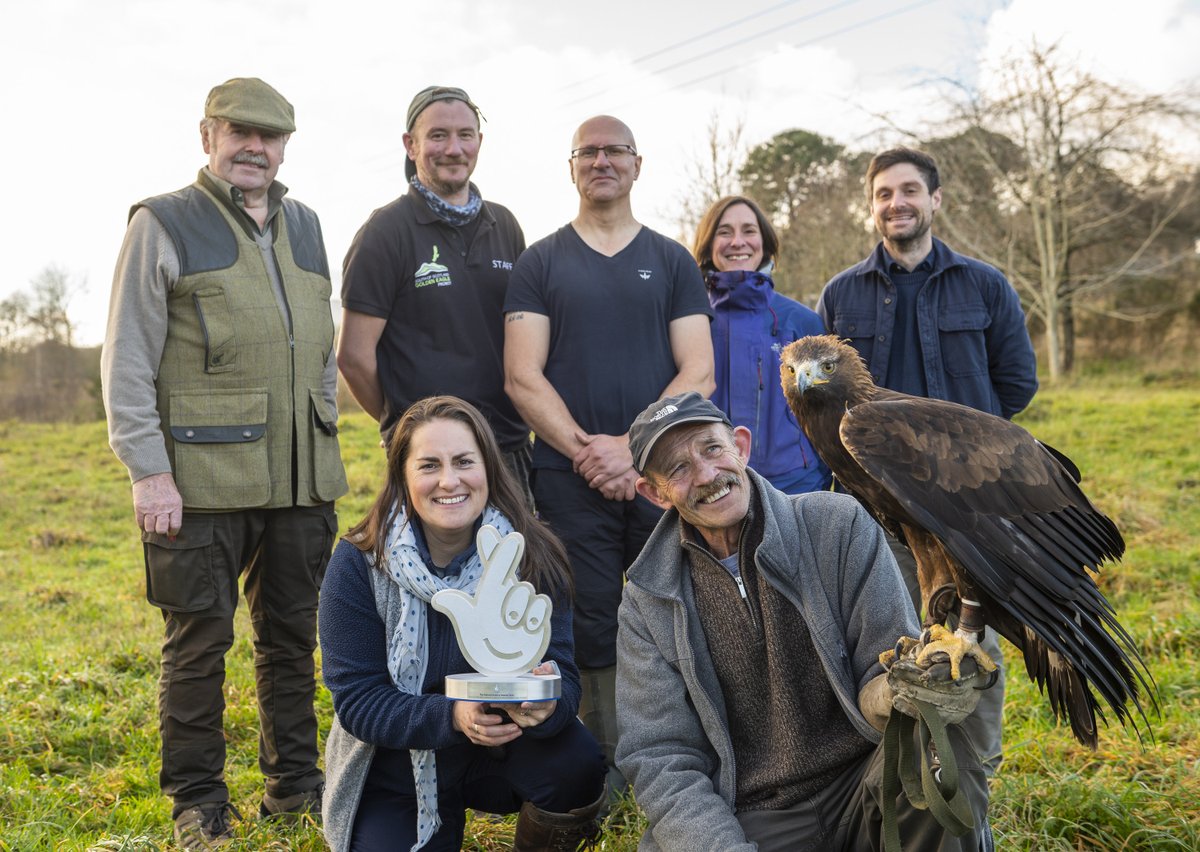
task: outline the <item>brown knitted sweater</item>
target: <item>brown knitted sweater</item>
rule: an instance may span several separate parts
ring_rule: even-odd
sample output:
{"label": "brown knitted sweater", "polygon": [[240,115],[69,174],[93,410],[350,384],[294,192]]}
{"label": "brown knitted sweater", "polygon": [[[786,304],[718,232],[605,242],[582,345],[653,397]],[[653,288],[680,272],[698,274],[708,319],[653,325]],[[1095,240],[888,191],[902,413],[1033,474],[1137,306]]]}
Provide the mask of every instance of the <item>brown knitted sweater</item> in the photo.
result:
{"label": "brown knitted sweater", "polygon": [[737,784],[735,805],[738,810],[772,810],[788,808],[823,788],[875,746],[852,728],[819,661],[803,614],[758,573],[752,557],[762,538],[761,512],[756,494],[739,543],[739,567],[747,598],[743,600],[735,580],[689,529],[687,548],[697,608],[722,691],[735,755]]}

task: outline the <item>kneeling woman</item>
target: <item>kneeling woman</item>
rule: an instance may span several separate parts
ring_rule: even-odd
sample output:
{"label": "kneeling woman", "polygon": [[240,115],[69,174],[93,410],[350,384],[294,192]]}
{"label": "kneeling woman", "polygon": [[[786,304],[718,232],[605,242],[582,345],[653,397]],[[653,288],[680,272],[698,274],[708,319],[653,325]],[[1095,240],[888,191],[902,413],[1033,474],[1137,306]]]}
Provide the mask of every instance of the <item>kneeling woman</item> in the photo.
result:
{"label": "kneeling woman", "polygon": [[[572,848],[592,834],[602,798],[603,759],[596,742],[576,718],[580,694],[579,674],[573,659],[569,569],[563,545],[530,512],[485,420],[472,405],[445,395],[418,401],[402,416],[387,445],[387,482],[367,516],[339,543],[329,563],[320,598],[319,623],[325,682],[332,693],[335,716],[326,749],[327,784],[323,810],[326,838],[334,850],[459,850],[463,844],[466,808],[496,813],[519,812],[515,850]],[[563,680],[560,700],[497,706],[449,699],[442,693],[445,676],[472,671],[458,646],[450,620],[428,604],[433,593],[449,587],[473,594],[482,569],[474,538],[482,523],[523,534],[526,546],[518,574],[553,599],[552,637],[539,673],[548,673],[556,663]]]}

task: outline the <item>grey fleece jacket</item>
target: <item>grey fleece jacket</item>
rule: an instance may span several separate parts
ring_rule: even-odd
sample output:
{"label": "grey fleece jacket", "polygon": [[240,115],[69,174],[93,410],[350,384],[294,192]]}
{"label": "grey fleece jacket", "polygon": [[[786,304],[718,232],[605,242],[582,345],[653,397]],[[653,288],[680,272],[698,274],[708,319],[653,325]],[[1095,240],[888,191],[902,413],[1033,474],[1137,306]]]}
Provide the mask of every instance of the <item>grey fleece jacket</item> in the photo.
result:
{"label": "grey fleece jacket", "polygon": [[[639,845],[641,850],[753,850],[734,815],[736,769],[723,698],[695,606],[678,512],[666,512],[637,560],[630,568],[619,612],[617,678],[618,766],[629,780],[651,826]],[[881,529],[853,498],[825,491],[788,497],[752,471],[747,472],[761,498],[764,521],[763,539],[754,552],[755,565],[765,578],[803,613],[823,667],[851,724],[869,741],[879,743],[880,735],[858,710],[858,692],[883,670],[876,658],[902,635],[916,636],[919,629],[900,575]]]}

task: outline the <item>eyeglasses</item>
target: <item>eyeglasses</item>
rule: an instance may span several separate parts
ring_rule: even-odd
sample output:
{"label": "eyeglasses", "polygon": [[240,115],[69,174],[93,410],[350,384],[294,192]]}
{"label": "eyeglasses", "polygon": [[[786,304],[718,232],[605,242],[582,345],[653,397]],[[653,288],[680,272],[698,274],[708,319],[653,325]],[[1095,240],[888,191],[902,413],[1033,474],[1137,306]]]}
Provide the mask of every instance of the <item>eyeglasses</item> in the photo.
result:
{"label": "eyeglasses", "polygon": [[571,151],[570,158],[582,162],[593,162],[602,151],[608,160],[617,160],[637,155],[636,151],[631,145],[623,144],[614,144],[600,147],[592,146],[581,147]]}

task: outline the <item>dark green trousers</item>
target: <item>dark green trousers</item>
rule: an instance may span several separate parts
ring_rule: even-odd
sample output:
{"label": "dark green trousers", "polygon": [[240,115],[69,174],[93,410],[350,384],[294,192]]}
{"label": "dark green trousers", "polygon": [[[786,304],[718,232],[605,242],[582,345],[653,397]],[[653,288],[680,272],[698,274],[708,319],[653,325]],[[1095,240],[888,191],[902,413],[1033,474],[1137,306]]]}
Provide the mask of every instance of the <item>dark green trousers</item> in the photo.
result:
{"label": "dark green trousers", "polygon": [[143,534],[148,600],[162,610],[165,625],[159,689],[162,791],[174,799],[173,817],[197,803],[227,801],[230,795],[224,780],[226,740],[223,726],[225,655],[233,643],[239,578],[243,583],[252,626],[259,723],[259,762],[268,795],[284,797],[316,788],[324,779],[317,765],[317,723],[314,708],[317,598],[338,526],[332,503],[320,506],[218,513],[185,513],[179,535],[173,540],[154,534]]}

